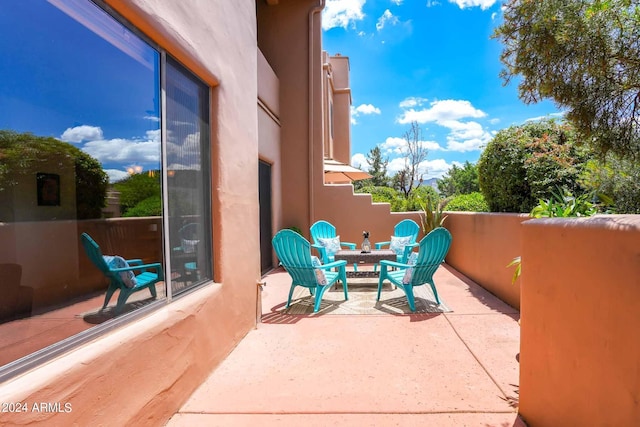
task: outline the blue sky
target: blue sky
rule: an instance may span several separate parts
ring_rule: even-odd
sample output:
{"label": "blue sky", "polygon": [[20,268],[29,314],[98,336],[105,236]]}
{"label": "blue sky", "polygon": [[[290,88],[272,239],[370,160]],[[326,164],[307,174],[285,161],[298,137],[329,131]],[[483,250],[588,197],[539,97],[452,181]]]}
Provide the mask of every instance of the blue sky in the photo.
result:
{"label": "blue sky", "polygon": [[331,55],[339,54],[349,57],[352,98],[351,135],[352,165],[367,169],[366,154],[377,145],[389,160],[389,172],[393,173],[403,167],[403,136],[413,121],[417,121],[422,129],[423,141],[429,152],[423,170],[425,179],[442,176],[454,163],[477,162],[483,147],[499,130],[547,116],[560,117],[560,110],[550,101],[526,106],[518,97],[516,80],[505,86],[499,76],[502,66],[499,57],[502,47],[499,41],[489,37],[502,20],[501,1],[492,0],[327,0],[323,15],[323,48]]}

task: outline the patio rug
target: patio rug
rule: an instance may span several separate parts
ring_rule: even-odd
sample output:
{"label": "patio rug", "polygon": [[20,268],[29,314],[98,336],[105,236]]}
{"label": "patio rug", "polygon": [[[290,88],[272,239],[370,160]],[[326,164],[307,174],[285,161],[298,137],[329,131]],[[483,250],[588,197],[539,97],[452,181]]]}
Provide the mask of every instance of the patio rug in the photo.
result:
{"label": "patio rug", "polygon": [[370,279],[348,279],[348,290],[349,300],[345,301],[342,285],[338,284],[337,289],[333,287],[324,293],[319,312],[313,313],[314,298],[310,295],[308,289],[299,286],[295,288],[290,308],[281,310],[282,314],[299,315],[372,315],[393,314],[398,315],[405,314],[438,313],[453,312],[443,300],[438,307],[429,285],[425,285],[414,288],[415,303],[416,311],[412,313],[409,308],[406,296],[400,288],[393,289],[389,283],[385,283],[381,293],[380,301],[376,301],[377,293],[377,281]]}

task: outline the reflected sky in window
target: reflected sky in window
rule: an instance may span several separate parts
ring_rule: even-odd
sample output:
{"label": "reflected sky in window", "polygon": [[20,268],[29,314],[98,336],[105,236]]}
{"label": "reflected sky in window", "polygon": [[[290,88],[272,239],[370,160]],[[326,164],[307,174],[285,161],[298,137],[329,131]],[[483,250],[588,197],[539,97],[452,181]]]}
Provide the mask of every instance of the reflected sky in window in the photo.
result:
{"label": "reflected sky in window", "polygon": [[0,67],[0,128],[43,136],[51,136],[75,145],[100,161],[112,182],[127,176],[127,169],[136,166],[143,171],[160,169],[159,53],[91,2],[84,0],[33,0],[24,2],[12,2],[11,7],[4,7],[0,16],[0,50],[3,54]]}

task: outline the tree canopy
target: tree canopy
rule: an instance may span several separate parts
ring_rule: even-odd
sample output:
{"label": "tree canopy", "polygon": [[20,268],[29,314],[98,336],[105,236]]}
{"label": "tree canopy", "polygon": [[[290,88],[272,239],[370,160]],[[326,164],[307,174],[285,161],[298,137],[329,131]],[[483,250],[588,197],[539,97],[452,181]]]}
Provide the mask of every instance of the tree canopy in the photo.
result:
{"label": "tree canopy", "polygon": [[[100,218],[105,202],[108,183],[108,177],[102,168],[100,162],[71,144],[49,137],[36,136],[30,133],[19,133],[9,130],[0,130],[0,192],[17,184],[15,179],[16,175],[34,174],[37,169],[53,159],[68,158],[73,162],[76,189],[76,203],[77,219]],[[60,162],[58,168],[63,168],[64,163]]]}
{"label": "tree canopy", "polygon": [[546,98],[554,100],[559,107],[567,109],[566,117],[575,125],[580,136],[602,154],[610,151],[626,158],[640,158],[640,0],[509,0],[503,5],[504,21],[492,35],[504,44],[501,59],[505,67],[501,74],[506,83],[516,76],[521,77],[518,88],[520,97],[525,103],[534,103]]}
{"label": "tree canopy", "polygon": [[552,119],[538,122],[530,122],[520,126],[513,126],[499,131],[487,145],[478,162],[479,185],[489,207],[492,212],[530,212],[540,199],[548,199],[559,188],[563,188],[577,195],[584,193],[580,178],[590,157],[590,151],[576,143],[576,136],[572,126],[567,123],[558,123]]}
{"label": "tree canopy", "polygon": [[437,186],[440,193],[443,197],[447,197],[455,195],[471,194],[469,193],[479,192],[478,175],[477,165],[473,164],[468,161],[467,160],[461,168],[454,163],[447,173],[441,178],[437,180]]}

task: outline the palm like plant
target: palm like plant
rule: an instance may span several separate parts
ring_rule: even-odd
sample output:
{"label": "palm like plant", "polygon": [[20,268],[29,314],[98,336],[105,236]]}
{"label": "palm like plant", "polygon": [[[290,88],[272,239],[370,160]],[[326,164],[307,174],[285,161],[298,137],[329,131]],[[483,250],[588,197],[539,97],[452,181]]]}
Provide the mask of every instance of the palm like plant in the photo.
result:
{"label": "palm like plant", "polygon": [[435,228],[442,227],[447,215],[444,215],[443,210],[444,205],[441,201],[437,201],[427,197],[424,203],[421,203],[421,220],[423,232],[427,234]]}

